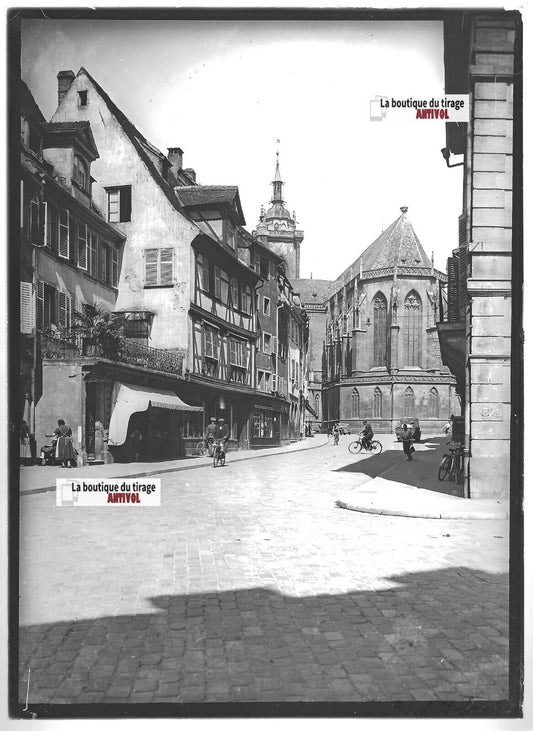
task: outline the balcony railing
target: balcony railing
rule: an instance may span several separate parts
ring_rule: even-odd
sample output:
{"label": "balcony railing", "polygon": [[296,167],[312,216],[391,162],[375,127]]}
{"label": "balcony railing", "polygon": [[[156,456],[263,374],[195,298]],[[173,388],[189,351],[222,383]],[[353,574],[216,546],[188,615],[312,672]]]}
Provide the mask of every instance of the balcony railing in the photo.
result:
{"label": "balcony railing", "polygon": [[39,333],[41,355],[42,359],[63,360],[84,356],[89,357],[100,357],[120,363],[137,366],[143,369],[150,369],[174,375],[183,375],[183,369],[184,353],[153,348],[128,339],[122,339],[118,342],[99,343],[87,337],[79,330],[60,329],[56,331],[48,330]]}

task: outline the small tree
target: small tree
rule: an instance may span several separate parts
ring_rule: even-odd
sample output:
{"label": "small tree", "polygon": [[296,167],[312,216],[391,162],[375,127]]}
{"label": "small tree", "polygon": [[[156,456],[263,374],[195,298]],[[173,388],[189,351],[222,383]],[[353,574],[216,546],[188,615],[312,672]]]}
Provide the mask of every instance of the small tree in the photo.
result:
{"label": "small tree", "polygon": [[75,312],[73,316],[73,329],[79,333],[82,339],[84,354],[89,354],[91,348],[105,356],[115,360],[123,349],[125,340],[122,331],[122,324],[121,317],[116,313],[111,312],[98,303],[94,305],[84,305],[82,312]]}

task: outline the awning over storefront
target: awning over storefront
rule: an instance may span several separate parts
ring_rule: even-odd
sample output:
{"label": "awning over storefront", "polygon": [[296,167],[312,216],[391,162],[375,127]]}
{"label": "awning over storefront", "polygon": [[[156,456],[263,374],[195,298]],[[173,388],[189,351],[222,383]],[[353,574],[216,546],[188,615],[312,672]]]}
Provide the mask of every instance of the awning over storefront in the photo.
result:
{"label": "awning over storefront", "polygon": [[133,413],[146,411],[150,406],[155,407],[183,411],[193,411],[200,412],[204,410],[202,406],[192,406],[187,404],[171,391],[157,390],[153,389],[149,390],[140,386],[129,384],[117,384],[118,388],[109,426],[109,446],[119,446],[125,443],[129,420]]}

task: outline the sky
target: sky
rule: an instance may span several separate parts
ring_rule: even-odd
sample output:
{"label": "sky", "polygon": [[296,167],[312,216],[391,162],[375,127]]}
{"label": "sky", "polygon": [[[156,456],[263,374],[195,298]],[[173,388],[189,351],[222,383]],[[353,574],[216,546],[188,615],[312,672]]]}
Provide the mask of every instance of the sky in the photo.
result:
{"label": "sky", "polygon": [[297,215],[298,227],[305,232],[301,250],[301,277],[335,278],[400,215],[400,206],[409,206],[408,216],[429,257],[434,250],[435,265],[445,272],[446,259],[457,245],[457,220],[462,208],[462,167],[447,168],[440,151],[445,145],[445,122],[415,119],[414,114],[371,121],[370,102],[378,95],[391,98],[439,97],[444,91],[442,23],[435,21],[136,21],[23,19],[21,73],[47,120],[57,107],[57,71],[85,67],[147,139],[162,151],[178,146],[184,150],[184,167],[194,167],[199,184],[238,185],[248,231],[257,225],[261,203],[268,207],[278,148],[286,206]]}

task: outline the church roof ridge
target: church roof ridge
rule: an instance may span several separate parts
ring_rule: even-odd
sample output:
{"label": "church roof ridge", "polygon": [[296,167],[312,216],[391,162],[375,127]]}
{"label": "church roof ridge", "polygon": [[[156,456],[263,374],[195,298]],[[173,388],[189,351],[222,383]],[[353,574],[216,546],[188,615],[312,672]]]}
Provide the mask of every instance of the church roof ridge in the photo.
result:
{"label": "church roof ridge", "polygon": [[400,216],[396,219],[373,241],[351,265],[344,270],[336,280],[337,284],[345,284],[356,276],[361,271],[372,271],[388,267],[403,266],[422,268],[432,267],[431,263],[418,238],[411,223],[406,215],[408,210],[407,206],[402,206]]}

